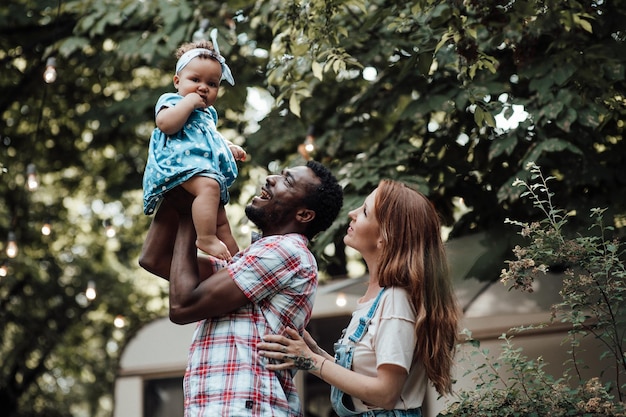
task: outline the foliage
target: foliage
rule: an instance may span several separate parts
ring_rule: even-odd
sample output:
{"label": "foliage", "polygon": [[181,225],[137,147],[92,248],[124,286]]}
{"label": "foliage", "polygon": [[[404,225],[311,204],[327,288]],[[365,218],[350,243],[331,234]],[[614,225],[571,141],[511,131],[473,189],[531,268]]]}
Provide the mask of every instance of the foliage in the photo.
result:
{"label": "foliage", "polygon": [[[268,85],[275,88],[276,106],[246,143],[260,163],[295,160],[294,151],[311,125],[314,129],[316,146],[312,156],[336,168],[345,184],[348,199],[360,197],[375,186],[381,178],[388,177],[408,182],[428,194],[453,230],[451,237],[487,230],[489,252],[469,273],[480,280],[493,280],[516,237],[503,227],[504,214],[525,220],[534,214],[519,200],[511,184],[514,177],[526,178],[525,163],[532,160],[553,171],[561,180],[556,191],[582,213],[596,206],[607,207],[606,218],[621,226],[626,204],[620,167],[624,162],[625,68],[626,3],[591,0],[573,2],[543,1],[374,1],[369,0],[288,2],[276,13],[268,6],[260,10],[275,34],[268,63]],[[471,210],[455,223],[454,197],[460,197]],[[528,113],[527,119],[517,120],[520,107]],[[377,75],[366,79],[363,75],[372,70]],[[346,217],[338,230],[345,230]],[[331,240],[322,236],[322,244]]]}
{"label": "foliage", "polygon": [[[568,339],[570,359],[564,365],[562,375],[557,378],[545,372],[543,358],[532,360],[523,355],[521,348],[514,346],[511,335],[503,335],[502,353],[496,358],[490,357],[488,351],[479,349],[479,343],[466,332],[469,341],[476,349],[470,351],[474,363],[481,364],[469,371],[477,382],[475,390],[459,393],[458,400],[443,414],[453,416],[622,416],[626,415],[626,359],[624,348],[626,333],[626,288],[624,254],[620,242],[607,236],[614,228],[603,225],[603,210],[595,209],[590,213],[595,222],[591,231],[596,233],[568,237],[563,233],[564,227],[571,215],[556,207],[548,184],[554,177],[544,177],[539,167],[531,163],[529,169],[531,176],[529,182],[517,179],[514,184],[526,189],[520,196],[529,198],[545,217],[541,221],[530,223],[507,220],[521,229],[520,235],[529,240],[527,245],[514,247],[515,261],[508,261],[508,268],[502,271],[501,280],[512,288],[532,292],[532,283],[552,270],[564,271],[566,277],[561,291],[562,301],[553,306],[553,320],[569,324]],[[579,354],[581,339],[590,337],[602,342],[601,359],[609,364],[594,377],[585,379],[579,371],[586,366]],[[530,328],[517,328],[518,333]]]}
{"label": "foliage", "polygon": [[[175,46],[190,36],[200,20],[192,3],[117,1],[24,1],[4,3],[0,8],[0,63],[3,72],[0,105],[3,123],[0,141],[0,228],[2,256],[0,262],[8,268],[5,276],[0,276],[0,407],[4,416],[107,416],[111,414],[113,386],[124,346],[145,323],[167,314],[167,285],[138,268],[137,257],[150,220],[141,210],[141,177],[147,153],[148,138],[153,127],[153,107],[159,94],[170,89]],[[238,77],[242,85],[229,91],[223,109],[233,112],[222,130],[236,141],[238,128],[244,129],[237,116],[243,112],[247,79]],[[49,57],[56,58],[57,81],[47,84],[42,77]],[[15,258],[7,258],[5,252],[9,233],[15,236],[20,251]],[[87,299],[85,291],[93,283],[98,294],[94,300]],[[30,173],[37,175],[38,187],[29,189]],[[51,233],[45,236],[40,231],[45,223],[50,225]],[[104,234],[112,227],[117,231],[114,236]],[[214,9],[217,16],[218,4],[206,5]]]}
{"label": "foliage", "polygon": [[[579,212],[605,206],[604,218],[621,234],[626,204],[623,179],[624,150],[626,5],[623,0],[546,1],[320,0],[301,1],[97,0],[13,0],[0,6],[1,116],[0,155],[0,237],[14,233],[20,246],[18,257],[8,260],[9,274],[0,278],[0,335],[3,366],[0,382],[0,407],[5,415],[83,415],[108,415],[113,381],[121,350],[143,323],[166,312],[164,284],[136,268],[136,259],[150,219],[142,215],[140,186],[156,98],[170,89],[175,46],[190,39],[205,17],[219,30],[220,47],[235,75],[236,85],[225,87],[216,106],[220,117],[219,130],[229,139],[244,146],[252,158],[241,166],[240,178],[231,190],[229,218],[243,245],[249,237],[237,233],[246,226],[240,206],[248,201],[266,174],[308,157],[297,152],[311,128],[314,149],[308,155],[332,167],[345,186],[345,209],[339,220],[313,243],[321,266],[329,275],[346,275],[342,239],[349,211],[384,177],[393,178],[417,187],[431,198],[456,236],[481,231],[488,232],[489,258],[481,259],[469,274],[483,280],[493,280],[516,236],[502,226],[505,215],[529,221],[534,215],[510,187],[512,177],[525,178],[524,162],[536,161],[560,179],[555,190]],[[57,80],[47,85],[42,79],[48,58],[56,58]],[[41,185],[33,192],[26,188],[28,166],[34,164]],[[504,127],[518,105],[529,114],[517,127]],[[91,279],[97,283],[98,298],[85,304],[83,294]],[[271,106],[266,116],[263,102],[248,103],[250,91],[269,97]],[[455,203],[459,196],[471,210],[455,223]],[[121,329],[111,327],[111,319],[122,313],[128,325]],[[116,227],[117,236],[104,238],[104,224]],[[49,221],[53,231],[48,237],[40,234],[41,225]],[[574,228],[585,222],[577,217],[566,225]]]}
{"label": "foliage", "polygon": [[439,415],[442,416],[467,417],[497,417],[501,416],[538,417],[547,416],[556,417],[577,416],[575,417],[626,416],[626,411],[623,403],[618,403],[598,378],[592,378],[572,388],[561,379],[557,379],[543,370],[545,365],[541,358],[530,360],[521,353],[521,349],[514,347],[509,336],[503,336],[502,353],[496,358],[489,356],[489,352],[476,350],[470,360],[481,359],[489,363],[472,370],[476,375],[477,384],[475,390],[459,392],[457,400]]}

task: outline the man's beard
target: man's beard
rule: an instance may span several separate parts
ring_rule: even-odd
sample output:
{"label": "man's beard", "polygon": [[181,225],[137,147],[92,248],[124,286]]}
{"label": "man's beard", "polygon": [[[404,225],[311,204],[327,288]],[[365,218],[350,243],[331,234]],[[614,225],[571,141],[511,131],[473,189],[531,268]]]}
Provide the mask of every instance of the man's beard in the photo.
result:
{"label": "man's beard", "polygon": [[248,219],[258,227],[262,231],[267,223],[267,217],[263,208],[258,208],[251,206],[253,205],[249,205],[245,207],[245,213]]}
{"label": "man's beard", "polygon": [[278,225],[284,224],[291,211],[283,205],[279,203],[278,204],[274,204],[269,209],[267,206],[261,207],[255,207],[251,205],[246,206],[245,213],[248,219],[257,226],[259,230],[263,232],[269,228],[274,228]]}

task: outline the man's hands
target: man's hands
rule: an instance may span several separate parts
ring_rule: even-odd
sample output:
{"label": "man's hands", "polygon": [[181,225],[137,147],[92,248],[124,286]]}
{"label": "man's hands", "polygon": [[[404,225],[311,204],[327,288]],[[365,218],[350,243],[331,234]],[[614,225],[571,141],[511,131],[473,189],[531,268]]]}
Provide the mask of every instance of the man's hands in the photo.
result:
{"label": "man's hands", "polygon": [[184,216],[191,215],[191,209],[194,198],[194,196],[185,190],[182,186],[178,186],[171,190],[165,194],[165,198],[167,202],[179,215]]}

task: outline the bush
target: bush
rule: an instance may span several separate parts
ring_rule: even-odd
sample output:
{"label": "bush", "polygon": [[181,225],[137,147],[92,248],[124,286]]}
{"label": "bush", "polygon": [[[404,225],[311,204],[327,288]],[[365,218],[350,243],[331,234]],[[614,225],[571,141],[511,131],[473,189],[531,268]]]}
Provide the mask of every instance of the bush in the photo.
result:
{"label": "bush", "polygon": [[[513,289],[532,292],[532,282],[554,269],[564,271],[565,277],[560,293],[562,301],[552,306],[552,320],[571,325],[565,345],[571,358],[563,364],[563,374],[557,377],[547,374],[542,358],[530,359],[523,355],[523,350],[512,343],[513,336],[509,334],[502,335],[502,348],[499,356],[493,358],[467,330],[463,332],[466,340],[459,348],[470,345],[469,355],[476,365],[469,371],[477,385],[474,390],[458,392],[453,403],[439,415],[446,416],[552,416],[626,416],[625,404],[626,386],[626,357],[624,349],[626,326],[626,272],[621,241],[607,237],[613,232],[613,227],[603,224],[603,209],[591,209],[592,225],[586,233],[568,239],[563,232],[570,214],[554,206],[548,183],[554,177],[545,177],[538,166],[531,163],[528,167],[531,174],[529,182],[517,179],[513,185],[524,188],[519,197],[530,199],[535,207],[542,212],[544,219],[530,224],[507,219],[507,223],[520,227],[520,235],[529,242],[525,247],[516,246],[513,251],[516,259],[507,262],[508,268],[502,270],[501,281]],[[598,376],[585,380],[579,371],[585,366],[577,354],[581,338],[593,337],[600,341],[603,347],[599,357],[610,364],[599,372]],[[529,330],[531,327],[510,329],[512,334]]]}

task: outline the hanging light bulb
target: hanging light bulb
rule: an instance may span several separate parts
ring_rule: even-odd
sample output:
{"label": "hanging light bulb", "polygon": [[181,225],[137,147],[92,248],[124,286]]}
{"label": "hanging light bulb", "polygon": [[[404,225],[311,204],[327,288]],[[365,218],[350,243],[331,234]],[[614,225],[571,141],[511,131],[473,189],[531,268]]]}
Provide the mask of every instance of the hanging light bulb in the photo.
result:
{"label": "hanging light bulb", "polygon": [[315,127],[311,124],[308,129],[307,134],[305,138],[305,147],[307,151],[311,153],[315,150],[314,142],[315,138],[314,134],[315,132]]}
{"label": "hanging light bulb", "polygon": [[199,28],[193,33],[192,37],[192,41],[194,42],[198,42],[206,39],[205,32],[209,25],[209,19],[202,19],[200,23]]}
{"label": "hanging light bulb", "polygon": [[31,163],[32,164],[28,164],[27,169],[27,186],[28,190],[33,191],[37,189],[39,184],[35,165]]}
{"label": "hanging light bulb", "polygon": [[8,266],[6,261],[4,261],[0,266],[0,277],[6,277],[8,274]]}
{"label": "hanging light bulb", "polygon": [[313,142],[313,138],[312,136],[308,136],[306,137],[304,145],[305,145],[305,149],[308,153],[312,153],[315,149],[315,147]]}
{"label": "hanging light bulb", "polygon": [[249,225],[249,221],[248,221],[247,217],[243,217],[240,221],[239,223],[240,225],[240,233],[243,235],[247,235],[250,233],[251,229]]}
{"label": "hanging light bulb", "polygon": [[346,306],[347,302],[346,295],[343,293],[341,292],[337,294],[336,299],[336,304],[338,307],[342,307]]}
{"label": "hanging light bulb", "polygon": [[46,68],[43,74],[44,81],[49,84],[55,82],[57,77],[56,65],[56,61],[55,57],[49,57],[46,62]]}
{"label": "hanging light bulb", "polygon": [[6,253],[9,258],[14,258],[17,256],[18,252],[18,247],[15,234],[13,231],[10,231],[8,235],[8,240],[6,249]]}
{"label": "hanging light bulb", "polygon": [[308,130],[304,142],[298,146],[298,151],[302,156],[303,158],[307,159],[311,159],[310,153],[311,155],[315,150],[314,139],[315,141],[314,132],[314,127],[315,126],[311,125]]}
{"label": "hanging light bulb", "polygon": [[105,234],[107,238],[112,238],[116,236],[116,230],[115,228],[110,221],[109,219],[105,220],[104,221]]}
{"label": "hanging light bulb", "polygon": [[49,236],[51,233],[51,225],[49,220],[46,220],[44,224],[42,226],[41,231],[42,235],[47,236]]}
{"label": "hanging light bulb", "polygon": [[113,323],[116,328],[122,328],[126,325],[124,316],[120,315],[117,315],[114,320]]}
{"label": "hanging light bulb", "polygon": [[89,280],[87,288],[85,292],[85,297],[90,301],[92,301],[97,297],[95,281]]}

